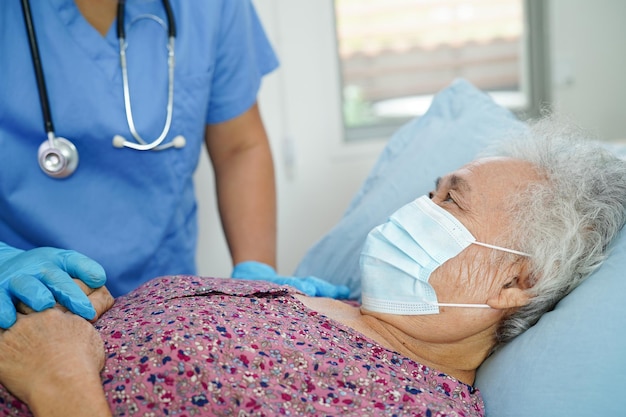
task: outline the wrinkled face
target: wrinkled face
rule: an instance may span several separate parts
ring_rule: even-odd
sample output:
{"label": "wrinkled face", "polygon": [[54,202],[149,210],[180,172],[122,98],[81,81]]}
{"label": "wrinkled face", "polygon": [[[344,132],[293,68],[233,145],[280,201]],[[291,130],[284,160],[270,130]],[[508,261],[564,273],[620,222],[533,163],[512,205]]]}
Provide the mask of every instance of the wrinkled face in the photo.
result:
{"label": "wrinkled face", "polygon": [[[503,246],[501,240],[511,226],[511,218],[512,202],[517,194],[527,188],[529,184],[541,179],[531,163],[509,158],[489,158],[475,161],[439,179],[436,188],[431,194],[431,199],[463,223],[479,242]],[[516,271],[523,259],[516,256],[471,244],[468,248],[433,272],[430,281],[438,295],[439,302],[485,303],[489,296],[493,296],[503,284],[502,279],[506,280],[505,285],[513,285],[508,280],[513,280],[519,275]]]}
{"label": "wrinkled face", "polygon": [[[502,237],[506,237],[512,223],[511,214],[513,197],[541,178],[531,163],[510,158],[487,158],[475,161],[437,180],[437,187],[430,195],[432,201],[450,213],[463,224],[479,242],[503,246]],[[523,280],[526,262],[524,257],[476,245],[469,245],[460,254],[444,263],[432,273],[429,282],[433,287],[440,303],[457,303],[492,304],[492,299],[500,294],[502,289],[518,286],[518,279]],[[481,332],[486,332],[499,321],[506,312],[504,308],[484,309],[440,307],[440,314],[427,316],[404,316],[400,319],[386,317],[385,321],[393,321],[395,325],[409,332],[417,332],[420,336],[425,334],[434,341],[468,337]],[[516,250],[521,248],[509,247]]]}

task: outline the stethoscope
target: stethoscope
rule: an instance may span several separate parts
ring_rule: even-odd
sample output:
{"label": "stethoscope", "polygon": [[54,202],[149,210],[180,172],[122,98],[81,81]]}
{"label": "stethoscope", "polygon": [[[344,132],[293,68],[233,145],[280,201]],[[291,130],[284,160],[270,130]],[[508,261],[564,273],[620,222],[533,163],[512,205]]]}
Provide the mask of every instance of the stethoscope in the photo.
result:
{"label": "stethoscope", "polygon": [[[112,142],[114,147],[121,148],[125,147],[142,151],[152,150],[156,151],[171,148],[181,148],[185,146],[186,140],[182,135],[176,136],[169,144],[162,144],[170,129],[173,111],[174,81],[174,70],[175,64],[174,43],[176,35],[175,21],[169,0],[162,0],[167,17],[168,45],[168,94],[166,116],[166,120],[161,133],[156,139],[149,143],[142,138],[136,130],[132,113],[126,59],[127,42],[124,24],[125,0],[119,0],[117,10],[117,33],[120,51],[120,63],[122,71],[124,99],[124,103],[127,121],[131,134],[136,142],[130,142],[120,135],[115,135]],[[53,124],[45,81],[29,0],[22,0],[22,7],[41,104],[47,140],[41,144],[38,150],[38,161],[41,168],[47,175],[56,178],[65,178],[72,174],[77,168],[79,159],[78,152],[74,144],[66,138],[56,136]],[[164,23],[157,17],[151,15],[137,17],[152,19],[164,27]]]}

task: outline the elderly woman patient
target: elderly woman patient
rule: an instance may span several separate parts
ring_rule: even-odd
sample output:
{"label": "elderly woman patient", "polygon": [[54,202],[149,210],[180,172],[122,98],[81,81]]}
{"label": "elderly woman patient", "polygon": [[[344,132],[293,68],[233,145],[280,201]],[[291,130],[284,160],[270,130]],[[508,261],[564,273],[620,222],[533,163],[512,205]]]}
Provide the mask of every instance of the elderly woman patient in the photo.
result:
{"label": "elderly woman patient", "polygon": [[99,311],[107,310],[93,325],[76,316],[54,309],[19,317],[16,325],[0,336],[0,381],[7,388],[0,393],[0,407],[9,415],[163,416],[234,415],[442,415],[481,416],[485,410],[479,392],[472,387],[477,368],[493,351],[527,329],[594,270],[605,259],[607,248],[626,220],[626,164],[594,143],[548,135],[540,123],[519,139],[503,141],[480,158],[437,180],[435,190],[398,209],[387,221],[370,232],[361,251],[362,302],[360,306],[332,299],[310,298],[289,287],[260,282],[186,277],[161,277],[116,300],[114,306],[102,288],[89,296]]}

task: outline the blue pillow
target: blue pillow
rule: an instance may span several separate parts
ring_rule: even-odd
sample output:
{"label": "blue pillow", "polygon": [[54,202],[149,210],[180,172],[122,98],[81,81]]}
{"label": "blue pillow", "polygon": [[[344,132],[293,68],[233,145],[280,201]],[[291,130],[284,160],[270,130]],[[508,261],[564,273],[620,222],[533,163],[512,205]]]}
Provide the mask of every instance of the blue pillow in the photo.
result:
{"label": "blue pillow", "polygon": [[334,283],[346,285],[351,289],[351,298],[358,299],[360,295],[359,257],[364,240],[371,229],[384,222],[391,213],[412,200],[433,190],[437,178],[471,161],[487,142],[516,129],[523,129],[524,125],[508,110],[498,105],[486,94],[460,78],[436,95],[426,114],[407,123],[392,136],[367,178],[337,225],[308,250],[295,271],[295,276],[315,276],[326,279]]}
{"label": "blue pillow", "polygon": [[[603,266],[530,329],[490,357],[479,369],[476,382],[485,400],[487,417],[558,417],[626,415],[626,396],[621,392],[626,374],[626,230],[613,245],[613,251]],[[308,251],[295,272],[297,276],[317,276],[351,287],[354,299],[360,296],[359,255],[365,236],[375,226],[385,221],[392,212],[413,199],[430,191],[436,178],[472,160],[489,140],[525,127],[510,112],[494,103],[489,97],[465,81],[458,80],[436,96],[430,109],[424,116],[408,123],[391,138],[368,177],[338,224]],[[626,146],[606,145],[621,157],[626,156]]]}
{"label": "blue pillow", "polygon": [[540,416],[561,417],[626,415],[626,397],[623,390],[626,372],[626,233],[622,231],[609,257],[602,266],[577,288],[560,302],[553,311],[546,313],[538,323],[493,355],[480,367],[475,384],[481,391],[486,404],[487,416],[502,417],[535,417]]}

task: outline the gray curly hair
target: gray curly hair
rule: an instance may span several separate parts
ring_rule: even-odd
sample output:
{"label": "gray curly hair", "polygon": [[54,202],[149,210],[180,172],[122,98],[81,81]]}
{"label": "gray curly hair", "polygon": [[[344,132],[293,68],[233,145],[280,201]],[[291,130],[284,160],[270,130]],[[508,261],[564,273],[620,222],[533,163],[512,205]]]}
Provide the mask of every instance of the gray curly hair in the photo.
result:
{"label": "gray curly hair", "polygon": [[518,136],[495,144],[487,149],[483,156],[506,156],[532,163],[547,180],[533,184],[524,192],[518,195],[513,208],[514,223],[505,243],[531,254],[530,269],[532,299],[530,303],[520,308],[502,321],[496,334],[496,349],[534,325],[544,313],[554,308],[557,302],[572,291],[605,260],[610,245],[626,221],[626,161],[619,159],[595,141],[585,140],[588,136],[578,128],[553,116],[548,116],[538,121],[531,122],[527,131]]}

